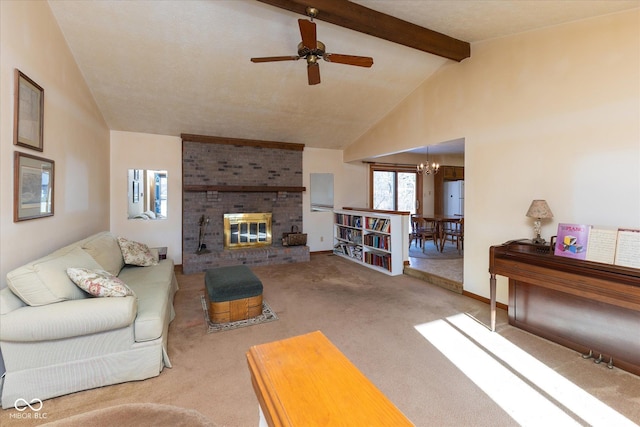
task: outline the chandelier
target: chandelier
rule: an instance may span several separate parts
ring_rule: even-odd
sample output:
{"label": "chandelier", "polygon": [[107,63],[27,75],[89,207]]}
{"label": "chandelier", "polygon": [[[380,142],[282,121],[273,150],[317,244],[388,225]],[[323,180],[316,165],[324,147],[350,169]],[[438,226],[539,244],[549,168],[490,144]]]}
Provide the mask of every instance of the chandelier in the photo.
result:
{"label": "chandelier", "polygon": [[429,175],[434,174],[434,175],[438,173],[439,169],[439,164],[434,162],[430,164],[429,161],[429,155],[428,146],[427,148],[427,159],[426,163],[420,163],[417,167],[416,169],[418,174]]}

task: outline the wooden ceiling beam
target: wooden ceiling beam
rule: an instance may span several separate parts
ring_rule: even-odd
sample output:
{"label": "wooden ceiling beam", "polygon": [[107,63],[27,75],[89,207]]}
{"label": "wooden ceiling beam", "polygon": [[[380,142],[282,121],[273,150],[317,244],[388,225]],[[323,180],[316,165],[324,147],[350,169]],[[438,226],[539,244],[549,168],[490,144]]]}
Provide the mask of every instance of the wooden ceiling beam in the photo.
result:
{"label": "wooden ceiling beam", "polygon": [[320,20],[386,40],[460,62],[464,59],[470,57],[470,44],[466,42],[382,13],[346,0],[257,0],[263,3],[301,14],[306,16],[306,7],[313,7],[319,10],[318,16],[314,19]]}

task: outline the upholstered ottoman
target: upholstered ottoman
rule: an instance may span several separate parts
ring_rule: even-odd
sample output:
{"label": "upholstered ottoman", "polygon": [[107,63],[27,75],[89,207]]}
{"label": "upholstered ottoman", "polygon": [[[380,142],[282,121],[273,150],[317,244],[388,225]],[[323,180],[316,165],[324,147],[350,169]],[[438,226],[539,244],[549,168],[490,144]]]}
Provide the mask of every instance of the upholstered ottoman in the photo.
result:
{"label": "upholstered ottoman", "polygon": [[263,286],[261,282],[247,266],[243,265],[222,267],[207,270],[205,274],[205,293],[210,321],[214,323],[222,323],[248,319],[262,314],[262,298]]}

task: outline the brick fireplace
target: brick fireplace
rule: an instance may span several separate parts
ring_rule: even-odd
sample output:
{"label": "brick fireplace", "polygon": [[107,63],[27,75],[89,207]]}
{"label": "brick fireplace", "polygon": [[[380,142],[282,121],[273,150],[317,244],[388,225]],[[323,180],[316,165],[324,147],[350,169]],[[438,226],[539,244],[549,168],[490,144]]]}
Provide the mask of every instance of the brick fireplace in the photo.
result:
{"label": "brick fireplace", "polygon": [[[302,231],[302,174],[302,144],[297,144],[224,138],[193,135],[183,135],[183,271],[187,274],[203,271],[213,267],[242,264],[259,265],[309,261],[309,250],[307,246],[283,247],[280,237],[295,225]],[[272,241],[270,245],[248,246],[241,245],[235,248],[225,248],[224,221],[225,214],[253,214],[270,213]],[[200,235],[202,219],[207,219],[203,240]],[[201,240],[206,244],[206,249],[198,251]]]}

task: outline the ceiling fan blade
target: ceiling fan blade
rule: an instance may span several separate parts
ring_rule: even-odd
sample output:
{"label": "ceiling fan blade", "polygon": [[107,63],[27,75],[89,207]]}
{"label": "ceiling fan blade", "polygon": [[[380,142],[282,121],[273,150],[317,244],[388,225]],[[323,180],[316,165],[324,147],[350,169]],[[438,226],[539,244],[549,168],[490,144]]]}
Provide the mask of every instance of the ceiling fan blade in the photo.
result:
{"label": "ceiling fan blade", "polygon": [[251,58],[251,62],[257,63],[266,62],[282,61],[293,60],[297,60],[301,58],[298,56],[277,56],[275,57],[267,57]]}
{"label": "ceiling fan blade", "polygon": [[302,19],[298,19],[302,41],[303,45],[311,50],[315,50],[317,47],[317,42],[316,25],[314,22]]}
{"label": "ceiling fan blade", "polygon": [[355,56],[351,55],[333,54],[327,53],[324,55],[324,59],[329,62],[339,63],[343,64],[359,66],[364,67],[371,67],[373,64],[373,58],[369,57]]}
{"label": "ceiling fan blade", "polygon": [[312,64],[308,64],[307,68],[308,74],[308,79],[309,85],[313,85],[321,83],[320,82],[320,78],[319,65],[316,63]]}

